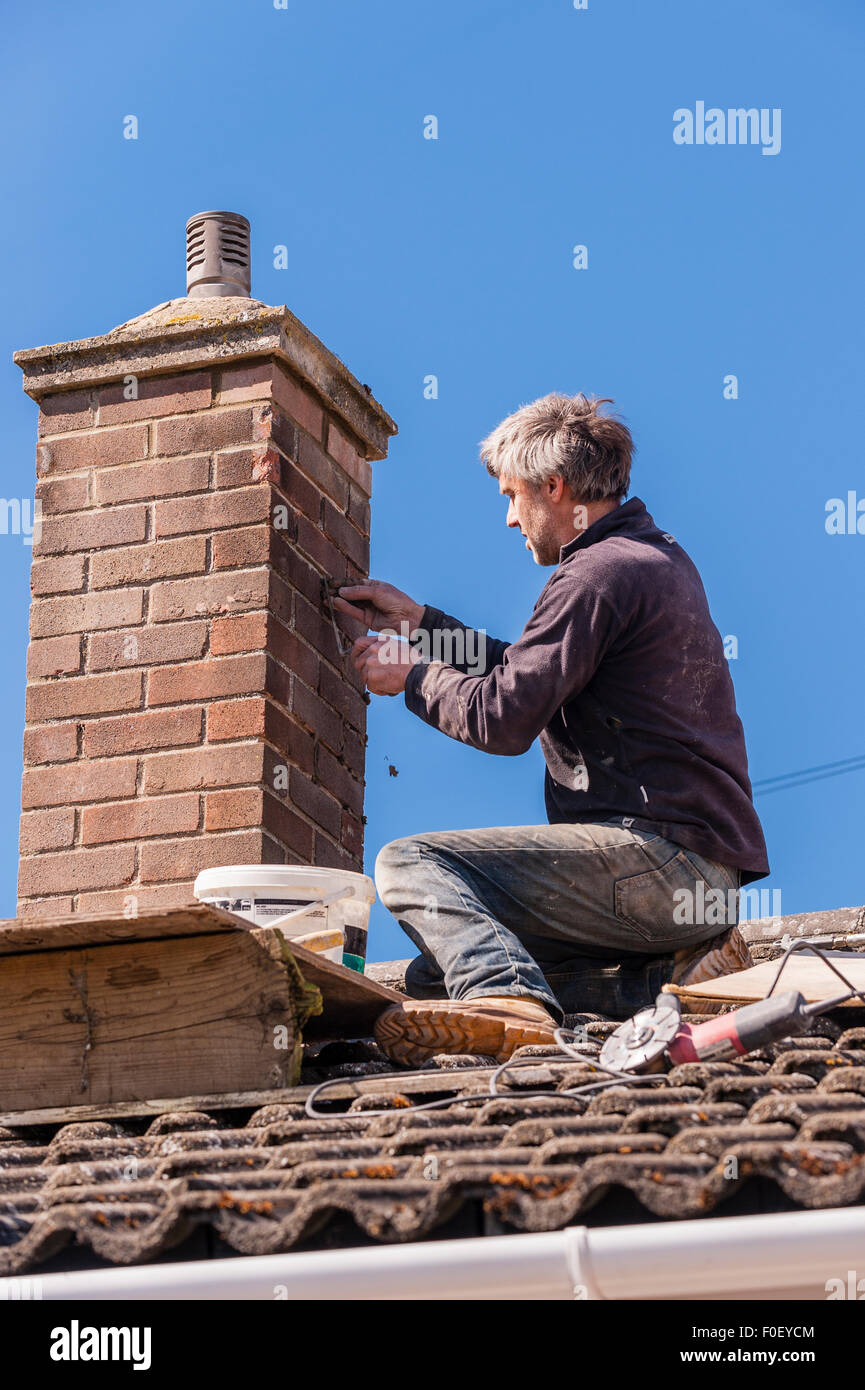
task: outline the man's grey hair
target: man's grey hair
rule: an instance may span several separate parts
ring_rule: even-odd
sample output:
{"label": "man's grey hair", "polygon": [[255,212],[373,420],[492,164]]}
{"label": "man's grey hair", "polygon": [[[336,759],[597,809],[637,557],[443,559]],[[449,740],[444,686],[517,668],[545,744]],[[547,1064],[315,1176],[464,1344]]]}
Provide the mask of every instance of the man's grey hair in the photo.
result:
{"label": "man's grey hair", "polygon": [[499,424],[480,445],[482,459],[492,476],[522,478],[538,487],[554,474],[559,474],[569,486],[573,495],[584,502],[622,499],[628,492],[633,443],[628,427],[615,416],[600,414],[600,406],[614,403],[610,398],[587,397],[580,393],[572,397],[550,394],[522,407]]}

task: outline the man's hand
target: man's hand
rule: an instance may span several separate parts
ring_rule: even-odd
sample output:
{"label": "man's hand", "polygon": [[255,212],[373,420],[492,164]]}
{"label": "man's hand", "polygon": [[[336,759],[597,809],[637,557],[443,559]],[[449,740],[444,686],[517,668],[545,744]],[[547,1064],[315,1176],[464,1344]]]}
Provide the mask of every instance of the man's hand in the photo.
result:
{"label": "man's hand", "polygon": [[352,661],[371,693],[392,696],[403,692],[407,676],[413,665],[421,659],[407,643],[392,637],[369,635],[356,639],[352,651]]}
{"label": "man's hand", "polygon": [[343,586],[333,601],[335,610],[346,616],[362,623],[364,627],[378,631],[389,628],[399,631],[401,622],[407,623],[410,632],[419,626],[425,608],[394,586],[383,581],[371,580],[362,584]]}

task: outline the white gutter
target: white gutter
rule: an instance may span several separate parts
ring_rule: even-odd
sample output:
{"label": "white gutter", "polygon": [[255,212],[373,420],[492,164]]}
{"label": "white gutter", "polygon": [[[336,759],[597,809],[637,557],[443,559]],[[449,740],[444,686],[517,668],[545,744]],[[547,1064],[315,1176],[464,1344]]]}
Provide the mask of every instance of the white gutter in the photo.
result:
{"label": "white gutter", "polygon": [[865,1277],[865,1207],[597,1228],[573,1227],[559,1232],[356,1248],[334,1251],[168,1263],[0,1279],[0,1301],[21,1297],[51,1300],[394,1300],[755,1299],[764,1298],[827,1299],[827,1280],[838,1279],[847,1287],[849,1270]]}

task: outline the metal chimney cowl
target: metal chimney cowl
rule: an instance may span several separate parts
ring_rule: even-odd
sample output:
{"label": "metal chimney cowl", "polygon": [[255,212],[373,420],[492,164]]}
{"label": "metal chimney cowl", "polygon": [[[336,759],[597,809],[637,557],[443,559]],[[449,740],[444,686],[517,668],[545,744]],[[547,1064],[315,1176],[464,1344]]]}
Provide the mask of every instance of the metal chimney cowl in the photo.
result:
{"label": "metal chimney cowl", "polygon": [[205,211],[191,217],[186,226],[187,298],[251,297],[250,244],[250,223],[243,215],[225,211]]}

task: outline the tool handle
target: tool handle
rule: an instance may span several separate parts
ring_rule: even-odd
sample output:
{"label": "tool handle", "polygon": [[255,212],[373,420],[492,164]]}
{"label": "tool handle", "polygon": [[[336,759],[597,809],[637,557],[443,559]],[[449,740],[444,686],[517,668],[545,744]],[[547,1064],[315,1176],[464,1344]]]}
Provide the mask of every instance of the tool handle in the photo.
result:
{"label": "tool handle", "polygon": [[694,1026],[685,1023],[669,1048],[669,1056],[674,1065],[689,1061],[709,1061],[728,1060],[743,1056],[777,1039],[806,1031],[810,1020],[804,1013],[805,997],[799,992],[792,989]]}

